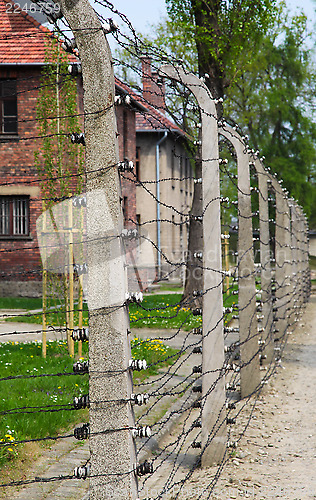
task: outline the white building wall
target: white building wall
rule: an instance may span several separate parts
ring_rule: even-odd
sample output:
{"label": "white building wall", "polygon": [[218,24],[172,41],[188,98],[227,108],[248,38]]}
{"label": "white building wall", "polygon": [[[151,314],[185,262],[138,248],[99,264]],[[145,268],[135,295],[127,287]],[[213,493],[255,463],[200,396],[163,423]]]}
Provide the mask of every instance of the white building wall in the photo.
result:
{"label": "white building wall", "polygon": [[[188,217],[184,216],[190,212],[193,196],[193,180],[185,180],[185,176],[192,176],[192,169],[185,150],[180,140],[176,141],[174,136],[168,135],[167,139],[160,145],[160,198],[161,202],[160,209],[160,215],[161,223],[160,227],[161,241],[161,264],[163,273],[167,278],[170,271],[170,263],[178,263],[184,261],[187,248],[187,227]],[[157,245],[157,212],[156,195],[157,184],[146,184],[146,181],[156,180],[156,143],[162,135],[147,133],[138,133],[137,144],[140,149],[140,179],[146,187],[154,196],[150,196],[143,187],[138,186],[136,190],[136,213],[140,215],[141,226],[143,231],[148,233],[149,238]],[[184,270],[184,265],[169,277],[180,277]],[[155,260],[157,265],[157,250],[155,250]],[[165,180],[173,177],[175,180]],[[156,222],[148,222],[153,220]]]}

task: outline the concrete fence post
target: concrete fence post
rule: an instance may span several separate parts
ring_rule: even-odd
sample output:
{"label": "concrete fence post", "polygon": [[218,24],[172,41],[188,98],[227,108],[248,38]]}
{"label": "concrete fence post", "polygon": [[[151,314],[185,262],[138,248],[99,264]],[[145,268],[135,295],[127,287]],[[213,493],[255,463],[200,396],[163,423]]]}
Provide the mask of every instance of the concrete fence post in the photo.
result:
{"label": "concrete fence post", "polygon": [[[201,416],[202,426],[202,466],[207,467],[213,464],[221,462],[225,454],[227,441],[225,380],[222,371],[224,363],[223,307],[222,284],[223,280],[221,246],[220,195],[219,167],[218,125],[216,108],[213,98],[205,84],[193,74],[187,73],[182,69],[167,65],[161,67],[159,71],[160,75],[168,77],[181,83],[191,91],[197,100],[200,109],[202,129],[202,156],[203,228],[203,276],[204,280],[203,301],[203,310],[202,379],[202,412]],[[202,214],[194,214],[200,217]]]}
{"label": "concrete fence post", "polygon": [[291,272],[291,217],[289,211],[289,204],[283,191],[277,180],[271,175],[272,186],[275,193],[276,214],[275,219],[275,283],[276,289],[275,316],[276,338],[282,338],[285,334],[289,324],[289,319],[288,315],[291,309],[291,291],[293,283]]}
{"label": "concrete fence post", "polygon": [[297,218],[297,247],[298,245],[297,254],[297,262],[298,284],[298,298],[297,296],[298,302],[299,310],[301,310],[303,306],[304,302],[304,235],[305,231],[304,224],[302,209],[297,202],[295,203]]}
{"label": "concrete fence post", "polygon": [[311,285],[310,279],[309,256],[309,246],[308,229],[309,231],[308,225],[308,221],[302,209],[302,215],[304,232],[303,237],[303,282],[304,298],[304,302],[307,302],[309,298]]}
{"label": "concrete fence post", "polygon": [[291,316],[295,320],[297,316],[297,310],[299,306],[300,283],[299,268],[299,223],[297,209],[294,199],[290,199],[289,202],[291,222],[290,226],[291,236],[291,251],[290,253],[291,257],[290,262],[291,260],[290,268],[291,266],[291,281],[292,279],[291,288],[292,296],[290,297],[291,301]]}
{"label": "concrete fence post", "polygon": [[131,403],[132,379],[128,364],[131,356],[128,335],[128,307],[122,307],[125,300],[126,279],[121,242],[119,236],[122,225],[122,213],[119,200],[118,153],[114,104],[115,91],[112,58],[106,37],[97,15],[88,0],[60,0],[62,12],[74,34],[82,68],[84,95],[87,196],[87,255],[88,277],[89,333],[89,361],[90,437],[91,466],[90,475],[90,500],[117,499],[115,500],[137,499],[137,484],[134,468],[136,461],[135,444],[130,430],[135,426]]}
{"label": "concrete fence post", "polygon": [[272,293],[271,289],[272,285],[272,279],[270,257],[271,259],[270,238],[269,207],[269,185],[267,173],[261,161],[257,158],[255,161],[255,168],[258,176],[259,202],[259,223],[260,245],[261,282],[261,290],[262,312],[259,316],[263,316],[261,324],[264,331],[262,337],[265,343],[263,347],[263,355],[266,356],[266,364],[270,364],[274,357],[274,345],[273,324],[273,310]]}
{"label": "concrete fence post", "polygon": [[230,141],[234,148],[237,156],[238,194],[238,295],[239,317],[239,333],[240,347],[241,369],[240,377],[241,381],[241,397],[243,398],[253,393],[259,386],[261,382],[259,355],[259,340],[262,336],[258,331],[254,258],[252,216],[250,181],[250,167],[249,169],[250,158],[247,152],[247,147],[240,135],[229,125],[225,124],[220,130],[220,134]]}

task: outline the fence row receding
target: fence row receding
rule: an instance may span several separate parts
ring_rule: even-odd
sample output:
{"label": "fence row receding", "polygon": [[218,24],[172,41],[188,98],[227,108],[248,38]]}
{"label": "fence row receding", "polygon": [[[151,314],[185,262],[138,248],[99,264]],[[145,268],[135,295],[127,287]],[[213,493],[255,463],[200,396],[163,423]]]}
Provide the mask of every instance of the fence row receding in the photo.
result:
{"label": "fence row receding", "polygon": [[[75,36],[81,62],[84,90],[84,136],[77,136],[85,150],[84,193],[60,200],[39,219],[38,231],[43,267],[44,308],[38,314],[43,316],[43,355],[46,356],[46,334],[54,329],[67,340],[70,354],[78,355],[73,372],[32,374],[32,378],[57,376],[89,377],[89,392],[74,394],[74,400],[65,404],[55,400],[50,404],[36,407],[5,408],[1,413],[4,420],[13,414],[20,419],[43,412],[79,412],[89,407],[89,421],[74,430],[74,439],[90,439],[90,460],[58,478],[36,478],[1,484],[2,488],[33,483],[90,478],[90,499],[135,499],[186,498],[184,492],[196,468],[214,466],[207,487],[200,491],[196,488],[194,498],[210,498],[220,473],[244,433],[233,429],[245,406],[253,406],[278,365],[288,334],[293,331],[310,293],[308,250],[308,224],[302,209],[268,168],[258,152],[251,150],[238,125],[217,117],[217,105],[204,81],[168,57],[168,64],[162,63],[156,69],[166,84],[175,83],[190,94],[189,102],[199,119],[196,125],[198,139],[186,135],[186,142],[194,143],[200,155],[202,175],[193,179],[192,175],[176,169],[169,178],[141,178],[129,158],[119,161],[116,132],[115,110],[117,106],[133,106],[134,92],[130,99],[115,96],[113,66],[104,34],[117,29],[111,21],[104,20],[103,28],[88,1],[82,1],[74,6],[61,0],[61,8]],[[151,227],[159,226],[184,236],[191,221],[202,228],[200,246],[191,258],[191,265],[201,277],[199,287],[189,296],[167,294],[169,302],[154,302],[145,292],[154,284],[166,284],[172,277],[183,278],[187,263],[186,252],[173,257],[153,234]],[[140,220],[129,219],[124,229],[119,186],[123,180],[153,201],[156,210]],[[59,308],[49,310],[47,303],[49,276],[62,276],[61,265],[65,270],[68,298]],[[171,187],[183,191],[195,188],[202,198],[197,213],[192,207],[177,206],[163,195]],[[153,130],[160,130],[159,109],[151,103],[143,118],[151,122]],[[64,311],[67,317],[66,327],[54,327],[49,318]],[[64,435],[44,436],[16,441],[22,443],[34,440],[61,439]],[[0,380],[2,384],[30,376],[18,374]],[[175,149],[171,150],[173,164],[181,161]],[[57,28],[67,41],[70,32]],[[85,315],[89,309],[89,325],[84,327]],[[191,166],[197,160],[188,153]],[[175,133],[164,124],[166,133]],[[89,345],[89,362],[86,346],[87,341]],[[11,444],[3,441],[2,448]]]}

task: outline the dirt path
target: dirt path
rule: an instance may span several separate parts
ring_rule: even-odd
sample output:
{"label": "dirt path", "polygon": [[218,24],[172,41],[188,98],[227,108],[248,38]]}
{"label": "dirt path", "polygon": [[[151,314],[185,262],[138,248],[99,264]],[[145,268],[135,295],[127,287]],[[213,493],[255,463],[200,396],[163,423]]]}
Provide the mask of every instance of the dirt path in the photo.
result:
{"label": "dirt path", "polygon": [[[289,338],[280,367],[260,398],[250,424],[236,451],[236,457],[230,460],[223,472],[211,498],[221,500],[247,498],[262,499],[307,500],[316,499],[316,297],[314,294],[296,330]],[[204,471],[200,470],[195,472],[191,480],[186,486],[187,494],[181,495],[181,499],[198,499],[198,492],[208,485],[214,472],[212,468]],[[233,432],[238,434],[238,430],[247,419],[245,413]],[[209,498],[206,494],[200,498]]]}

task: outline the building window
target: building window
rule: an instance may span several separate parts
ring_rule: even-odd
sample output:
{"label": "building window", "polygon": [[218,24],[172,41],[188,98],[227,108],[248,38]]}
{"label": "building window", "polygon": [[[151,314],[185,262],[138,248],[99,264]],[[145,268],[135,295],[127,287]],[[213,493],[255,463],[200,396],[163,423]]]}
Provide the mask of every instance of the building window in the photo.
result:
{"label": "building window", "polygon": [[0,134],[17,134],[17,101],[16,80],[0,80]]}
{"label": "building window", "polygon": [[185,158],[185,191],[187,196],[188,192],[188,185],[189,169],[188,160],[189,159]]}
{"label": "building window", "polygon": [[180,178],[182,181],[183,177],[183,158],[182,153],[179,158],[180,172]]}
{"label": "building window", "polygon": [[122,207],[124,222],[125,223],[129,222],[128,221],[128,197],[126,196],[123,197]]}
{"label": "building window", "polygon": [[172,221],[171,219],[172,225],[172,230],[171,239],[172,251],[174,254],[175,250],[175,217],[176,216],[172,215]]}
{"label": "building window", "polygon": [[136,180],[139,181],[140,181],[140,147],[136,147]]}
{"label": "building window", "polygon": [[29,197],[25,196],[0,196],[0,237],[14,237],[29,236]]}
{"label": "building window", "polygon": [[124,110],[123,113],[123,152],[124,158],[127,158],[128,156],[128,141],[127,143],[128,135],[128,118],[126,110]]}
{"label": "building window", "polygon": [[181,153],[179,160],[180,168],[180,191],[182,194],[183,190],[183,179],[184,175],[183,168],[183,157]]}

